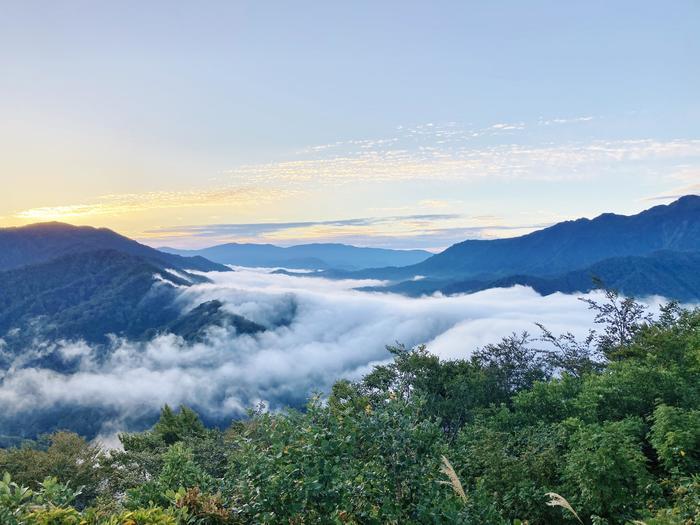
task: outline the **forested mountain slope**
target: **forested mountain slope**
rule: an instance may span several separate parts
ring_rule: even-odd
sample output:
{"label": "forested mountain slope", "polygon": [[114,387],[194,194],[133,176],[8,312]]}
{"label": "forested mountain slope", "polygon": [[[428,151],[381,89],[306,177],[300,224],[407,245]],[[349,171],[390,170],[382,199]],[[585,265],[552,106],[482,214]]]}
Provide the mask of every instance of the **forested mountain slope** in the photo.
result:
{"label": "forested mountain slope", "polygon": [[[245,333],[253,333],[265,329],[241,317],[224,312],[219,302],[210,302],[183,313],[183,305],[178,302],[179,288],[206,281],[206,277],[181,271],[171,271],[149,259],[113,250],[97,250],[68,255],[43,263],[0,272],[0,339],[6,351],[0,354],[0,369],[19,354],[61,340],[83,340],[89,343],[106,344],[112,335],[138,340],[148,339],[160,333],[174,333],[188,340],[197,340],[208,326],[228,324]],[[51,352],[46,351],[44,357],[50,356]]]}

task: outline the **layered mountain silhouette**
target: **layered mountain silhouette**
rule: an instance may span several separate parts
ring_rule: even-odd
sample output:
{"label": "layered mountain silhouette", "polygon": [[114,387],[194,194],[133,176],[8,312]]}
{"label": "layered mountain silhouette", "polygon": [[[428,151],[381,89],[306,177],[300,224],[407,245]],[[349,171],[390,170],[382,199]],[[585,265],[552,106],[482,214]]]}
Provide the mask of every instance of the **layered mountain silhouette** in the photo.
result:
{"label": "layered mountain silhouette", "polygon": [[[492,240],[469,240],[453,245],[442,253],[427,257],[428,252],[385,250],[333,244],[312,244],[283,248],[267,245],[228,244],[192,252],[164,253],[109,230],[49,223],[0,230],[0,340],[10,356],[31,342],[62,339],[82,339],[92,343],[107,343],[111,334],[137,340],[148,339],[159,333],[173,333],[193,342],[202,338],[208,326],[232,326],[242,333],[255,333],[265,328],[224,310],[219,302],[203,303],[186,312],[176,300],[178,289],[207,279],[206,271],[231,271],[224,263],[254,266],[333,268],[314,274],[330,277],[387,279],[388,285],[371,289],[412,295],[470,293],[494,287],[529,286],[541,294],[587,292],[601,283],[631,296],[659,295],[684,301],[700,301],[700,196],[685,196],[668,205],[659,205],[633,216],[605,214],[595,218],[564,222],[520,237]],[[365,266],[377,261],[394,261],[396,265],[350,271],[341,268]],[[421,261],[399,266],[404,261]]]}
{"label": "layered mountain silhouette", "polygon": [[405,266],[418,263],[430,257],[432,253],[422,250],[398,250],[362,247],[333,243],[315,243],[284,247],[267,244],[226,243],[199,250],[182,250],[164,247],[161,251],[184,256],[201,256],[218,263],[252,267],[278,267],[294,269],[330,269],[351,270],[387,266]]}
{"label": "layered mountain silhouette", "polygon": [[628,216],[607,213],[592,219],[581,219],[559,223],[547,228],[520,237],[491,240],[469,240],[457,244],[423,262],[410,267],[410,271],[419,275],[442,276],[505,276],[517,273],[542,276],[554,275],[588,266],[602,260],[615,257],[648,255],[661,250],[678,251],[700,251],[700,196],[685,196],[668,205],[656,206],[636,215]]}
{"label": "layered mountain silhouette", "polygon": [[[602,284],[633,296],[659,295],[688,302],[700,301],[700,196],[686,196],[668,205],[657,206],[633,216],[605,214],[595,218],[564,222],[524,236],[509,239],[464,241],[432,257],[427,252],[366,249],[340,245],[306,245],[289,248],[229,244],[194,252],[164,253],[108,230],[55,223],[0,229],[0,376],[12,368],[42,367],[61,372],[78,372],[82,366],[79,357],[61,351],[59,340],[82,340],[89,343],[90,359],[98,363],[114,351],[113,336],[144,342],[160,334],[172,334],[194,344],[219,333],[216,327],[233,328],[236,333],[254,336],[267,328],[232,312],[220,300],[183,304],[183,288],[207,281],[207,271],[231,271],[223,263],[242,265],[326,269],[311,274],[328,277],[387,279],[387,285],[370,290],[410,295],[471,293],[495,287],[528,286],[541,294],[586,292]],[[96,435],[102,422],[119,414],[68,404],[29,412],[19,420],[0,411],[0,426],[8,435],[32,437],[47,430],[79,424],[85,435]],[[140,424],[137,414],[133,423]]]}

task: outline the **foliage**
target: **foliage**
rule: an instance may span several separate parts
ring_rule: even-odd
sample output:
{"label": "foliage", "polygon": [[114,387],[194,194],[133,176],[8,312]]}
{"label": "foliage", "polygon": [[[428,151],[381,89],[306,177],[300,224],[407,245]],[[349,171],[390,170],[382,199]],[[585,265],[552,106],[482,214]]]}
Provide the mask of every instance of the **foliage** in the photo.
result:
{"label": "foliage", "polygon": [[639,503],[645,501],[645,493],[651,481],[651,477],[646,468],[647,461],[641,447],[641,435],[643,426],[641,420],[631,418],[620,421],[582,425],[577,421],[565,423],[577,426],[571,437],[569,449],[566,454],[563,472],[563,484],[571,502],[583,513],[609,517],[619,521],[633,518]]}
{"label": "foliage", "polygon": [[81,493],[76,495],[76,503],[80,508],[97,495],[100,481],[104,475],[101,468],[101,462],[105,459],[104,453],[99,446],[88,443],[84,438],[68,432],[58,432],[35,443],[25,443],[23,447],[0,451],[0,471],[12,473],[14,481],[37,489],[39,481],[51,478],[64,483],[69,483],[74,487],[83,487]]}
{"label": "foliage", "polygon": [[589,308],[595,312],[594,322],[604,326],[604,333],[598,336],[598,345],[601,351],[609,356],[625,350],[632,343],[635,333],[643,328],[643,321],[651,321],[651,317],[646,312],[646,306],[636,301],[631,297],[621,297],[617,290],[607,289],[604,291],[606,302],[600,303],[590,298],[582,298],[581,300],[588,304]]}
{"label": "foliage", "polygon": [[667,470],[673,473],[681,473],[688,474],[694,472],[700,472],[700,410],[691,410],[663,405],[659,405],[655,410],[652,418],[653,422],[650,435],[650,442],[656,451],[660,461]]}

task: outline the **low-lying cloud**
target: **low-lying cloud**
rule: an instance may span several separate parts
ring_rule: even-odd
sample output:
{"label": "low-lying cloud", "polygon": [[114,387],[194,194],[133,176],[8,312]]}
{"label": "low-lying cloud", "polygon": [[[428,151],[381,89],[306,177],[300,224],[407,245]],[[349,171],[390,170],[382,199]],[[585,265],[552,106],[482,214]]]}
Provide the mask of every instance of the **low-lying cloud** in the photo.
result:
{"label": "low-lying cloud", "polygon": [[225,309],[268,327],[267,331],[253,335],[237,335],[233,329],[212,327],[205,341],[189,344],[172,335],[163,335],[145,343],[115,340],[107,357],[83,342],[59,342],[62,358],[74,364],[66,374],[45,368],[25,368],[18,362],[0,377],[0,404],[9,415],[68,406],[99,408],[118,416],[108,428],[120,427],[119,418],[152,417],[163,404],[188,404],[209,418],[222,421],[243,415],[246,409],[263,400],[272,408],[301,404],[312,391],[325,391],[339,378],[359,378],[373,366],[390,358],[384,346],[398,341],[409,346],[426,343],[430,351],[444,358],[464,358],[477,348],[516,331],[535,330],[534,322],[543,322],[554,332],[570,331],[581,336],[591,325],[592,315],[578,298],[561,294],[542,297],[526,287],[489,290],[467,296],[409,298],[395,295],[355,291],[353,287],[379,284],[375,281],[330,281],[324,279],[273,274],[263,270],[241,269],[231,273],[211,274],[213,282],[182,289],[181,302],[191,308],[206,300],[222,300]]}

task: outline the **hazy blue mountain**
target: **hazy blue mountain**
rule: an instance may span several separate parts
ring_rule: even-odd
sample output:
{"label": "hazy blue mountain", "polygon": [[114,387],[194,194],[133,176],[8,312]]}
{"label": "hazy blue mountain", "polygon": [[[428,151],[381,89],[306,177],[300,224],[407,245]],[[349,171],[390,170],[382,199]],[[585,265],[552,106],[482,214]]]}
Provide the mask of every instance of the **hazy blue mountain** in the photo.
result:
{"label": "hazy blue mountain", "polygon": [[0,270],[7,270],[44,262],[66,255],[78,254],[90,251],[110,249],[149,260],[160,266],[182,270],[215,271],[230,271],[230,269],[220,264],[209,261],[202,257],[182,257],[175,254],[165,253],[139,243],[108,229],[85,226],[76,226],[55,222],[0,229]]}
{"label": "hazy blue mountain", "polygon": [[299,269],[339,269],[350,270],[386,266],[407,266],[423,261],[433,254],[422,250],[397,250],[362,247],[332,243],[316,243],[285,247],[281,247],[269,244],[249,244],[229,243],[198,250],[181,250],[164,247],[159,250],[169,253],[185,256],[201,256],[218,263],[254,267],[281,267]]}
{"label": "hazy blue mountain", "polygon": [[[91,342],[106,342],[106,335],[110,333],[134,338],[143,336],[149,329],[169,323],[179,315],[179,310],[173,307],[174,287],[190,284],[184,278],[167,272],[161,267],[146,259],[113,250],[102,250],[68,255],[43,263],[0,272],[0,336],[10,343],[31,340],[36,336],[40,339],[53,340],[62,338],[75,339],[81,338]],[[162,280],[156,287],[155,275]]]}

